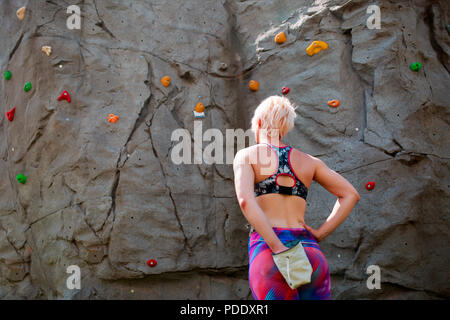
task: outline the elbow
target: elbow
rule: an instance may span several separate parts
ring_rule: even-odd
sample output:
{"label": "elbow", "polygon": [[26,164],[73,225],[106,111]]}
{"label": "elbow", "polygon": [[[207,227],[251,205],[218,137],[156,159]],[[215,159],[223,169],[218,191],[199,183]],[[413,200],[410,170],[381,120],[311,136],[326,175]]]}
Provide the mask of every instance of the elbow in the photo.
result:
{"label": "elbow", "polygon": [[356,190],[352,190],[354,191],[349,195],[354,199],[355,203],[355,204],[360,200],[360,196],[358,192]]}
{"label": "elbow", "polygon": [[343,199],[345,199],[344,198],[352,201],[356,204],[360,199],[360,196],[358,192],[354,189],[346,192],[341,196],[339,197]]}
{"label": "elbow", "polygon": [[242,211],[245,212],[245,210],[247,210],[249,206],[252,201],[252,197],[248,196],[239,196],[238,199],[239,205]]}
{"label": "elbow", "polygon": [[238,197],[238,199],[239,205],[242,211],[244,211],[247,205],[247,201],[248,202],[246,198],[244,197]]}

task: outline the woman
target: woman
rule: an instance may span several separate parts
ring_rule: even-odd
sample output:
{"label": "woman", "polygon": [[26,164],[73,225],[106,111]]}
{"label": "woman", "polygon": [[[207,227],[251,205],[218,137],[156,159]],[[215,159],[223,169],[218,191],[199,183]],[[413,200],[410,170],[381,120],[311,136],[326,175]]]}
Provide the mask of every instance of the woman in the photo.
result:
{"label": "woman", "polygon": [[[237,153],[234,161],[235,187],[237,196],[242,212],[253,228],[249,240],[249,283],[254,298],[258,300],[271,300],[330,299],[330,276],[327,262],[318,244],[335,230],[346,218],[359,199],[359,194],[347,180],[329,168],[319,159],[284,144],[281,140],[293,126],[296,115],[294,107],[286,97],[273,96],[264,100],[257,108],[251,121],[257,144],[241,150]],[[279,253],[296,245],[300,240],[313,269],[311,282],[294,290],[290,288],[276,266],[271,254]],[[313,179],[328,191],[336,196],[337,200],[329,217],[317,230],[306,225],[304,219],[307,193]]]}

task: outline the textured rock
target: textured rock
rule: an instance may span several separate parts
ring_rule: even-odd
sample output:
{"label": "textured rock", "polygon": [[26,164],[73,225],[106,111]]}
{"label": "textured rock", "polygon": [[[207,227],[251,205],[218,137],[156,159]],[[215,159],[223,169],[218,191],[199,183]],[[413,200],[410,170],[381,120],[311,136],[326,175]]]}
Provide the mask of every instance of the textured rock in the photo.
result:
{"label": "textured rock", "polygon": [[[247,225],[234,196],[232,167],[228,164],[174,165],[170,156],[175,143],[170,138],[174,129],[185,128],[194,135],[194,107],[200,100],[206,107],[202,130],[248,129],[252,112],[263,98],[279,93],[282,86],[290,87],[289,97],[298,107],[296,125],[285,141],[323,160],[355,185],[362,199],[344,224],[321,244],[331,269],[333,298],[431,299],[450,298],[449,247],[449,133],[450,37],[446,27],[450,19],[450,7],[447,1],[281,1],[185,1],[176,5],[165,1],[80,0],[81,31],[66,28],[66,6],[43,0],[29,2],[23,22],[14,15],[18,8],[13,1],[0,1],[0,14],[2,18],[0,59],[1,73],[9,69],[15,77],[0,81],[0,161],[0,298],[73,299],[252,299],[248,284]],[[315,228],[328,216],[335,199],[315,183],[309,192],[306,221]],[[66,285],[68,265],[79,265],[82,275],[81,290],[69,290]],[[366,268],[373,264],[381,267],[381,290],[368,290]],[[378,4],[381,10],[381,29],[367,29],[367,5]],[[315,40],[327,42],[328,49],[308,57],[305,49]],[[56,98],[64,89],[71,93],[71,103],[58,103]],[[261,83],[258,92],[250,92],[247,84],[252,78]],[[114,126],[105,120],[111,112],[121,117]],[[284,31],[287,41],[277,45],[273,37]],[[9,122],[4,113],[16,106],[14,122]],[[14,181],[18,172],[28,176],[26,185]],[[51,57],[41,54],[42,45],[52,46]],[[419,60],[423,67],[416,73],[409,66]],[[34,88],[26,94],[22,85],[30,80]],[[339,108],[330,108],[327,103],[335,99],[340,101]],[[170,87],[161,85],[163,75],[171,78]],[[155,268],[145,265],[150,258],[159,262]],[[368,192],[366,182],[374,180],[376,187]]]}

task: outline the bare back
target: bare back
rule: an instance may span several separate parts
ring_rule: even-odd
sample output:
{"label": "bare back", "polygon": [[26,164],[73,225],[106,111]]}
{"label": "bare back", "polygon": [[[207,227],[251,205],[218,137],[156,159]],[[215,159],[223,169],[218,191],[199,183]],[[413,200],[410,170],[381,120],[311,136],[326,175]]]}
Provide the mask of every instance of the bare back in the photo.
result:
{"label": "bare back", "polygon": [[[303,227],[306,205],[306,201],[300,196],[272,193],[259,196],[255,199],[265,214],[272,227],[289,227],[294,228],[299,227]],[[277,171],[278,165],[278,157],[267,144],[259,144],[250,147],[245,150],[252,159],[256,160],[252,162],[252,166],[254,173],[254,183],[258,183],[270,177]],[[315,168],[314,158],[311,156],[293,148],[290,156],[289,163],[296,177],[309,189],[314,176]],[[277,182],[281,185],[289,186],[292,182],[290,177],[280,177]],[[281,143],[281,147],[286,146]]]}

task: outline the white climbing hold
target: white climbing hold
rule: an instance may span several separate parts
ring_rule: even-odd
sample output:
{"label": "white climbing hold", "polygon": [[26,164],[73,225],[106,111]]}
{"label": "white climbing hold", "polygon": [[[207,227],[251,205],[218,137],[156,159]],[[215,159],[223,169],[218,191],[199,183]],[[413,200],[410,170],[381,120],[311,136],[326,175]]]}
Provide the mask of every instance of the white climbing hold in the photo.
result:
{"label": "white climbing hold", "polygon": [[340,254],[337,255],[339,259],[341,256]]}
{"label": "white climbing hold", "polygon": [[59,64],[59,68],[62,68],[64,66],[60,65]]}
{"label": "white climbing hold", "polygon": [[359,128],[355,128],[356,131],[359,131]]}

